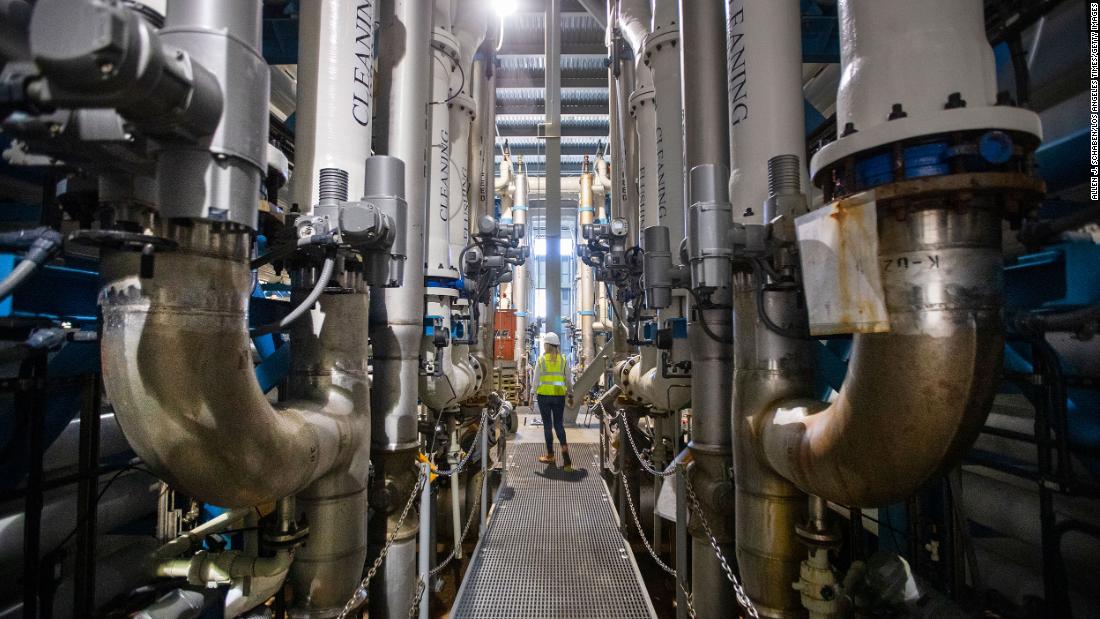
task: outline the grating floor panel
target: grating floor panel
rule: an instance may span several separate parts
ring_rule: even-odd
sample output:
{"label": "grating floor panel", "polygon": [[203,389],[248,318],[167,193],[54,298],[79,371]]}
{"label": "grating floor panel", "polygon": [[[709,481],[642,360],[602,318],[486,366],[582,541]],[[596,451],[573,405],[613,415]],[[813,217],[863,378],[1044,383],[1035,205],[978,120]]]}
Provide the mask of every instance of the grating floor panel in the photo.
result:
{"label": "grating floor panel", "polygon": [[478,545],[450,615],[451,619],[525,619],[580,618],[651,619],[656,616],[630,549],[623,540],[604,485],[598,474],[596,445],[570,444],[577,471],[570,474],[536,461],[543,448],[540,444],[521,444],[509,449],[511,455],[507,475],[508,484],[498,497],[490,527]]}

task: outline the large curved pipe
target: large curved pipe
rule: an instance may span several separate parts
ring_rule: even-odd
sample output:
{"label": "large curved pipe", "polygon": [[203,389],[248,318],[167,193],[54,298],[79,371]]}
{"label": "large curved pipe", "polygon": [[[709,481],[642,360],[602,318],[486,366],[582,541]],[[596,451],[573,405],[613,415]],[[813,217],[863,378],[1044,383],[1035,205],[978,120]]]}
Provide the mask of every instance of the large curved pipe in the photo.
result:
{"label": "large curved pipe", "polygon": [[891,333],[857,335],[846,380],[833,404],[787,400],[752,422],[764,457],[774,470],[804,491],[843,505],[875,507],[905,499],[946,466],[953,464],[972,443],[983,424],[996,392],[1003,345],[999,316],[1001,289],[1000,215],[983,207],[980,196],[963,207],[913,209],[899,220],[895,211],[879,205],[879,259],[921,261],[910,268],[884,269],[883,274]]}
{"label": "large curved pipe", "polygon": [[[275,408],[268,402],[255,377],[249,351],[247,306],[252,280],[241,234],[197,238],[177,251],[158,255],[154,278],[140,277],[140,256],[132,252],[105,253],[100,269],[105,283],[99,297],[103,314],[102,367],[107,394],[130,444],[150,468],[171,485],[200,500],[228,507],[252,506],[292,495],[349,459],[370,433],[350,415],[370,409],[365,374],[345,366],[333,367],[331,385],[306,399]],[[209,228],[198,223],[186,233],[198,237]],[[296,326],[296,335],[305,336],[311,320]],[[219,245],[237,243],[238,249],[218,252]],[[217,349],[230,354],[210,354]]]}
{"label": "large curved pipe", "polygon": [[652,18],[650,0],[620,0],[618,7],[617,23],[623,37],[631,49],[636,59],[641,59],[645,36],[649,35]]}

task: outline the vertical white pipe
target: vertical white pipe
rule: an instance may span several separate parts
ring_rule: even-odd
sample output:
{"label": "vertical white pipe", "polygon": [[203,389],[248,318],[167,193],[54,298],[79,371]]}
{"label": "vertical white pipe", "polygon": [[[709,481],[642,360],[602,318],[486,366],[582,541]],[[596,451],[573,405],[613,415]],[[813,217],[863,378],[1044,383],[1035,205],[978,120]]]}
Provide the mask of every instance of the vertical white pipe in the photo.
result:
{"label": "vertical white pipe", "polygon": [[[581,359],[580,368],[586,368],[595,359],[595,349],[593,329],[594,315],[594,293],[593,288],[594,276],[592,267],[582,264],[578,257],[577,261],[580,283],[578,289],[578,303],[581,331]],[[595,210],[593,202],[593,177],[586,159],[580,179],[580,197],[578,209],[578,228],[583,230],[583,226],[592,224],[595,218]]]}
{"label": "vertical white pipe", "polygon": [[931,0],[915,3],[904,0],[878,0],[874,2],[840,2],[839,12],[842,23],[871,25],[854,36],[843,38],[841,47],[843,72],[837,99],[837,121],[841,131],[849,121],[859,132],[887,122],[893,105],[900,103],[910,119],[942,113],[949,95],[957,91],[969,107],[991,107],[996,105],[997,86],[994,54],[986,38],[982,0]]}
{"label": "vertical white pipe", "polygon": [[317,203],[319,171],[324,168],[339,168],[348,172],[350,198],[362,197],[365,159],[370,155],[374,90],[374,43],[375,3],[346,0],[309,0],[302,3],[299,19],[300,46],[295,137],[296,167],[293,179],[293,198],[304,212]]}
{"label": "vertical white pipe", "polygon": [[[659,224],[669,228],[672,248],[678,248],[685,235],[684,206],[684,169],[682,118],[683,110],[681,100],[678,13],[678,2],[656,2],[653,8],[653,23],[651,32],[645,39],[645,63],[651,68],[656,108],[656,157],[657,207]],[[673,252],[673,264],[680,264],[680,255],[678,250]]]}
{"label": "vertical white pipe", "polygon": [[[514,350],[514,358],[521,373],[525,371],[526,339],[528,308],[528,271],[526,265],[519,265],[514,268],[512,287],[514,306],[516,310],[516,320]],[[514,198],[512,208],[512,223],[526,225],[528,205],[528,178],[521,158],[514,180]],[[522,246],[527,246],[527,236],[521,242]]]}
{"label": "vertical white pipe", "polygon": [[430,465],[427,461],[421,464],[420,474],[425,480],[420,496],[418,569],[419,577],[424,585],[419,598],[419,619],[430,619],[429,604],[430,571],[432,567],[432,557],[434,553],[432,549],[432,504],[430,483],[426,480],[430,479]]}
{"label": "vertical white pipe", "polygon": [[636,73],[636,87],[630,98],[630,111],[635,120],[637,136],[638,156],[637,184],[638,190],[639,232],[646,227],[659,225],[658,208],[658,174],[656,137],[657,131],[657,116],[655,98],[650,67],[638,62]]}
{"label": "vertical white pipe", "polygon": [[[768,197],[767,161],[777,155],[802,153],[806,150],[801,72],[802,62],[800,0],[729,0],[727,15],[728,24],[727,61],[731,134],[731,198],[734,221],[760,224],[763,220],[763,205]],[[803,165],[801,187],[809,187],[808,172]]]}
{"label": "vertical white pipe", "polygon": [[430,160],[431,180],[428,197],[429,207],[426,255],[426,276],[431,277],[458,277],[458,271],[451,262],[449,221],[453,200],[461,200],[460,196],[450,196],[451,186],[450,177],[454,173],[451,160],[454,155],[448,101],[453,96],[458,96],[457,43],[445,28],[436,23],[432,40],[432,80],[430,140],[431,150]]}
{"label": "vertical white pipe", "polygon": [[[461,93],[449,103],[451,149],[450,154],[450,173],[448,181],[449,211],[448,218],[450,253],[450,261],[453,267],[461,273],[462,267],[458,262],[463,249],[469,244],[471,212],[471,205],[469,200],[470,144],[471,131],[476,114],[475,101]],[[470,72],[473,68],[467,67],[465,71]]]}

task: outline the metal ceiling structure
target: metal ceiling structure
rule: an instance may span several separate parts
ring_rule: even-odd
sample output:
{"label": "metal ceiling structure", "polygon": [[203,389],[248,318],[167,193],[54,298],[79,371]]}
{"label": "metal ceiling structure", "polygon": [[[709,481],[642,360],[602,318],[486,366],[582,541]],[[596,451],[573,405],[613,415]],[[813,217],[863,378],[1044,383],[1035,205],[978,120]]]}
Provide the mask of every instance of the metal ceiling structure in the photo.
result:
{"label": "metal ceiling structure", "polygon": [[[544,117],[545,109],[545,66],[544,43],[546,22],[541,1],[520,2],[519,12],[505,19],[502,46],[497,55],[497,146],[502,149],[506,141],[512,155],[523,155],[529,175],[544,175],[545,163]],[[576,2],[564,2],[561,23],[561,174],[566,177],[579,174],[584,155],[593,155],[608,143],[608,98],[605,38],[604,29],[597,20]],[[502,151],[498,150],[497,159],[499,164]]]}

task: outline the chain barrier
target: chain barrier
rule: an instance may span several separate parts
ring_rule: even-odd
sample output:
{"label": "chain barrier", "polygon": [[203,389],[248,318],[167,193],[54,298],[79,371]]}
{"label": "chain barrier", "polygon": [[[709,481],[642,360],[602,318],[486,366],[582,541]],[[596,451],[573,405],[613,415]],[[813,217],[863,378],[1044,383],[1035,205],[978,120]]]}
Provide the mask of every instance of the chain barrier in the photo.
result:
{"label": "chain barrier", "polygon": [[344,619],[349,616],[351,612],[362,605],[367,599],[370,583],[387,556],[421,490],[425,485],[427,479],[424,474],[420,473],[408,500],[404,506],[395,526],[382,549],[358,587],[339,614],[337,619]]}
{"label": "chain barrier", "polygon": [[[627,426],[627,419],[624,411],[619,411],[616,415],[608,417],[610,422],[619,421],[635,456],[642,468],[653,476],[667,478],[679,473],[684,475],[684,484],[692,510],[698,517],[713,551],[718,559],[727,578],[733,587],[737,601],[745,610],[748,616],[754,619],[759,619],[759,613],[731,568],[728,560],[723,554],[703,511],[701,504],[690,482],[686,466],[680,462],[665,471],[658,471],[643,457],[631,431]],[[663,563],[654,551],[642,531],[629,490],[629,486],[624,473],[620,470],[618,474],[623,483],[629,507],[640,536],[646,548],[661,568],[675,577],[676,572]],[[695,613],[690,592],[684,589],[689,614],[694,617]],[[680,586],[684,588],[681,581]]]}
{"label": "chain barrier", "polygon": [[[428,581],[440,574],[456,557],[457,550],[467,537],[474,521],[474,517],[480,513],[477,507],[480,503],[484,488],[483,484],[479,483],[477,496],[471,504],[470,512],[460,537],[447,557],[438,565],[428,572]],[[411,619],[417,616],[419,610],[421,597],[428,583],[423,577],[418,577],[416,590],[407,617]],[[487,474],[483,470],[482,475]]]}
{"label": "chain barrier", "polygon": [[624,472],[620,472],[619,476],[623,485],[623,489],[633,520],[634,524],[645,547],[655,562],[666,572],[675,578],[677,574],[676,570],[664,563],[648,540],[643,529],[630,492],[630,487]]}
{"label": "chain barrier", "polygon": [[470,449],[458,463],[448,470],[435,470],[434,473],[439,476],[448,477],[461,474],[469,464],[476,450],[474,447],[480,445],[480,438],[482,433],[485,432],[488,424],[489,415],[487,409],[482,414],[478,429],[473,438]]}
{"label": "chain barrier", "polygon": [[718,559],[727,578],[732,584],[737,601],[752,619],[759,619],[760,615],[730,566],[729,562],[722,552],[699,501],[685,469],[684,474],[684,484],[692,509],[698,517],[713,551]]}
{"label": "chain barrier", "polygon": [[661,471],[655,468],[647,459],[642,456],[635,440],[634,435],[627,426],[627,420],[625,414],[620,413],[616,417],[622,426],[622,433],[626,434],[629,443],[639,463],[644,470],[650,474],[657,477],[668,478],[676,474],[678,467],[671,467],[665,471]]}
{"label": "chain barrier", "polygon": [[[338,619],[345,619],[366,601],[370,583],[387,556],[420,492],[427,485],[427,477],[420,473],[408,500],[404,506],[393,531],[357,589],[338,615]],[[478,483],[479,489],[459,541],[445,560],[439,565],[429,572],[429,579],[439,574],[456,557],[457,545],[463,543],[471,529],[475,514],[479,513],[473,506],[479,504],[484,490],[483,484]],[[490,421],[497,421],[505,416],[502,406],[492,415],[487,409],[483,410],[478,430],[475,434],[472,445],[479,445],[482,432],[486,432]],[[468,466],[476,449],[471,448],[459,463],[450,470],[445,471],[439,470],[433,471],[436,475],[447,477],[463,473]],[[418,578],[416,592],[408,617],[415,617],[419,609],[420,599],[426,585],[423,578]],[[482,470],[482,475],[488,474]]]}
{"label": "chain barrier", "polygon": [[687,608],[688,615],[693,619],[697,617],[693,602],[693,596],[682,581],[677,580],[681,590],[684,594],[684,598]]}

